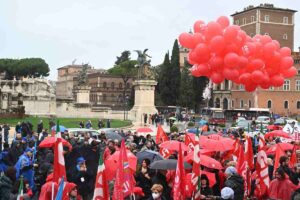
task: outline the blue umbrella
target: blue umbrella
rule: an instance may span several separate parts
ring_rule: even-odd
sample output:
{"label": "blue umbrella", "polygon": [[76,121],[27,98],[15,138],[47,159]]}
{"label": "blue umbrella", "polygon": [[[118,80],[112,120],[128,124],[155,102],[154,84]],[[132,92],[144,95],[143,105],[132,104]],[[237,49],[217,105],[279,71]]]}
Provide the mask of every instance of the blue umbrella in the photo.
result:
{"label": "blue umbrella", "polygon": [[138,159],[138,163],[143,163],[141,162],[145,159],[149,159],[151,163],[155,161],[161,160],[165,159],[159,154],[160,153],[155,151],[149,150],[143,150],[145,151],[138,152],[136,156],[137,156]]}
{"label": "blue umbrella", "polygon": [[197,133],[197,129],[196,128],[192,128],[187,130],[188,133],[192,133],[196,134]]}
{"label": "blue umbrella", "polygon": [[201,119],[198,123],[202,126],[208,123],[206,120]]}
{"label": "blue umbrella", "polygon": [[[61,125],[58,127],[60,128],[60,132],[64,132],[67,128]],[[56,131],[56,125],[51,128],[52,131]]]}

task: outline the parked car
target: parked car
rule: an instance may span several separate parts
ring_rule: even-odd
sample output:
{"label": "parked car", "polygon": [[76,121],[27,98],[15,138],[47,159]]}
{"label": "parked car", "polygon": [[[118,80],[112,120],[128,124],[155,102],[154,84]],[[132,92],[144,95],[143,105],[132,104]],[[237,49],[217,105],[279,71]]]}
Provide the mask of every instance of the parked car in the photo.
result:
{"label": "parked car", "polygon": [[67,129],[69,134],[71,133],[75,136],[73,137],[78,137],[80,138],[82,134],[87,133],[89,133],[91,137],[92,136],[100,134],[95,130],[91,129],[77,128],[69,128]]}
{"label": "parked car", "polygon": [[242,117],[238,117],[236,120],[236,124],[237,123],[241,121],[246,121],[246,118]]}
{"label": "parked car", "polygon": [[265,124],[269,124],[270,122],[270,117],[266,116],[261,116],[257,117],[257,119],[255,121],[257,125],[262,124],[260,123]]}

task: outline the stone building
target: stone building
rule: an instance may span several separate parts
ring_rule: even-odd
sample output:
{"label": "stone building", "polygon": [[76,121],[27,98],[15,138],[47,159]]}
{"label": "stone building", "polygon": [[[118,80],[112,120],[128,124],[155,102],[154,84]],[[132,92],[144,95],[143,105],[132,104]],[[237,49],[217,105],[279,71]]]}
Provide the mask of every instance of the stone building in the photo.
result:
{"label": "stone building", "polygon": [[[293,52],[294,65],[298,70],[298,74],[293,78],[285,80],[283,87],[273,88],[273,87],[266,90],[260,88],[251,93],[244,90],[243,85],[238,85],[227,80],[222,83],[217,85],[213,84],[213,95],[214,107],[219,107],[225,109],[248,109],[252,107],[257,108],[269,108],[271,112],[286,116],[294,116],[300,114],[300,52]],[[267,34],[280,42],[281,46],[287,46],[293,49],[294,37],[294,16],[295,10],[277,8],[270,4],[262,4],[256,7],[250,6],[241,11],[232,15],[235,24],[240,25],[242,30],[244,30],[248,35],[263,34]]]}
{"label": "stone building", "polygon": [[[73,64],[71,65],[67,65],[60,68],[58,68],[58,78],[56,84],[56,97],[59,99],[73,99],[74,97],[73,90],[76,85],[76,83],[74,80],[74,78],[78,76],[83,67],[83,65],[77,65]],[[95,69],[90,66],[88,66],[88,74],[97,72],[101,72],[105,73],[106,71],[102,69]]]}
{"label": "stone building", "polygon": [[125,86],[123,80],[120,76],[116,76],[108,74],[98,73],[93,73],[88,75],[88,84],[91,88],[90,95],[90,100],[91,104],[95,107],[109,107],[114,110],[117,109],[123,109],[124,103],[124,91],[125,93],[125,97],[127,97],[127,102],[131,96],[133,78],[130,78],[126,84]]}

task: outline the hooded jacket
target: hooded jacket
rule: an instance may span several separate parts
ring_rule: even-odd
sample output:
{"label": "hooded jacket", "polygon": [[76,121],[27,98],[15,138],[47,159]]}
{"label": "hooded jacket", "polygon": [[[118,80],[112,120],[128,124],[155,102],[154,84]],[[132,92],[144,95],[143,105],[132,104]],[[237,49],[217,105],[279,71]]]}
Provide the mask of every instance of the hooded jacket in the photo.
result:
{"label": "hooded jacket", "polygon": [[230,187],[234,192],[234,200],[243,200],[244,194],[244,182],[243,178],[240,175],[236,174],[232,174],[225,182],[225,187]]}
{"label": "hooded jacket", "polygon": [[2,175],[0,178],[0,200],[16,199],[17,198],[17,194],[13,194],[12,191],[13,187],[13,183],[11,179],[5,175]]}

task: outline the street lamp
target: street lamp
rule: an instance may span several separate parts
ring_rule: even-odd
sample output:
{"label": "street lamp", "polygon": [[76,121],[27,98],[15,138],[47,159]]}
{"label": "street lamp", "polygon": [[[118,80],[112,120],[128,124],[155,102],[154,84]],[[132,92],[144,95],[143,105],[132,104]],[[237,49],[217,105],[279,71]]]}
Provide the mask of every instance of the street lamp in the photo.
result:
{"label": "street lamp", "polygon": [[127,111],[127,107],[129,102],[129,97],[127,94],[125,97],[124,95],[123,101],[124,115],[124,120],[128,119],[127,118],[127,114],[129,114],[125,111]]}

